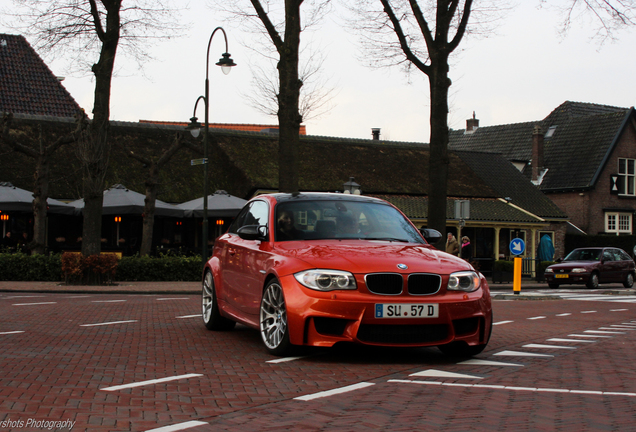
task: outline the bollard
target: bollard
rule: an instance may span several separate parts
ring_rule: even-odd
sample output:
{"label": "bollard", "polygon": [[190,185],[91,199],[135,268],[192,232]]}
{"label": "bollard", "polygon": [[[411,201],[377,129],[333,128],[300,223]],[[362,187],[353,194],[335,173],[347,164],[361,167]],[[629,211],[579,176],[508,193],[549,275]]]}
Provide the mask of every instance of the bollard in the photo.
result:
{"label": "bollard", "polygon": [[522,258],[516,257],[514,259],[513,288],[514,295],[520,295],[521,286],[522,264]]}

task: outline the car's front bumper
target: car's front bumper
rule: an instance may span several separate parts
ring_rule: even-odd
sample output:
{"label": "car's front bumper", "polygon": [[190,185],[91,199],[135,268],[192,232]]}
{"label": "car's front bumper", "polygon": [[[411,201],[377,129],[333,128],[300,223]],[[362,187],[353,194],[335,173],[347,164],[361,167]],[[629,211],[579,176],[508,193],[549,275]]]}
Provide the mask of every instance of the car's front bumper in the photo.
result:
{"label": "car's front bumper", "polygon": [[[470,345],[485,344],[489,338],[492,311],[489,290],[484,279],[481,288],[472,293],[460,292],[445,292],[441,294],[422,296],[404,295],[392,296],[371,294],[358,291],[339,291],[323,292],[311,290],[299,284],[293,276],[280,278],[284,289],[291,343],[296,345],[331,346],[339,342],[352,342],[370,345],[389,346],[433,346],[446,344],[455,341],[463,341]],[[438,316],[434,318],[375,318],[376,304],[438,304]]]}
{"label": "car's front bumper", "polygon": [[562,275],[558,273],[545,273],[544,275],[547,283],[568,284],[584,284],[588,282],[591,273],[569,273],[564,275],[568,277],[557,277],[557,275]]}

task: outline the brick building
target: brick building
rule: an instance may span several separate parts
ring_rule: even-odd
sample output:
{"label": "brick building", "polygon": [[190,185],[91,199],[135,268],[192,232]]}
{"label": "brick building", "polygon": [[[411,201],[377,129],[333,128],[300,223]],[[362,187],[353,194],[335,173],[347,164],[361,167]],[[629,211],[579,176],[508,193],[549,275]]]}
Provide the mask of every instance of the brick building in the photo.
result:
{"label": "brick building", "polygon": [[634,109],[566,101],[542,120],[515,124],[480,127],[477,118],[468,119],[466,130],[451,130],[450,147],[456,150],[484,151],[498,153],[510,161],[563,211],[570,217],[569,231],[593,235],[600,234],[634,234],[634,214],[636,210],[636,116]]}

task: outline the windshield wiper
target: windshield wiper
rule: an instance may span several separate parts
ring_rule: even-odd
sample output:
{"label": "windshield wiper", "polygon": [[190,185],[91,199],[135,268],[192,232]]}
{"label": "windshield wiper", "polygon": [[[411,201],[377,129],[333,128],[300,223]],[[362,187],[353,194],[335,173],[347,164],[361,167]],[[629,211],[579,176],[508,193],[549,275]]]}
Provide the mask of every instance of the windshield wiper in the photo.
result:
{"label": "windshield wiper", "polygon": [[409,243],[411,241],[410,240],[398,238],[384,237],[366,237],[360,239],[367,240],[376,240],[389,241],[394,242],[392,241],[399,242],[405,242]]}

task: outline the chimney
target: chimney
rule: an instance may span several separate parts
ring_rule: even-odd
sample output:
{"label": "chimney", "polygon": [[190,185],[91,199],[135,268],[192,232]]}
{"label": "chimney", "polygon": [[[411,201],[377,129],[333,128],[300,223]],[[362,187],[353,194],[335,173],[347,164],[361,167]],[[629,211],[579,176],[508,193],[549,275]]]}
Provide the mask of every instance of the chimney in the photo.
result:
{"label": "chimney", "polygon": [[540,174],[543,167],[544,149],[544,139],[543,132],[540,126],[536,125],[534,128],[532,138],[532,181],[537,182]]}
{"label": "chimney", "polygon": [[471,119],[467,119],[466,122],[466,133],[471,133],[475,131],[479,126],[479,121],[475,116],[475,112],[473,112],[473,118]]}
{"label": "chimney", "polygon": [[379,140],[380,138],[380,128],[372,128],[372,132],[373,140]]}

